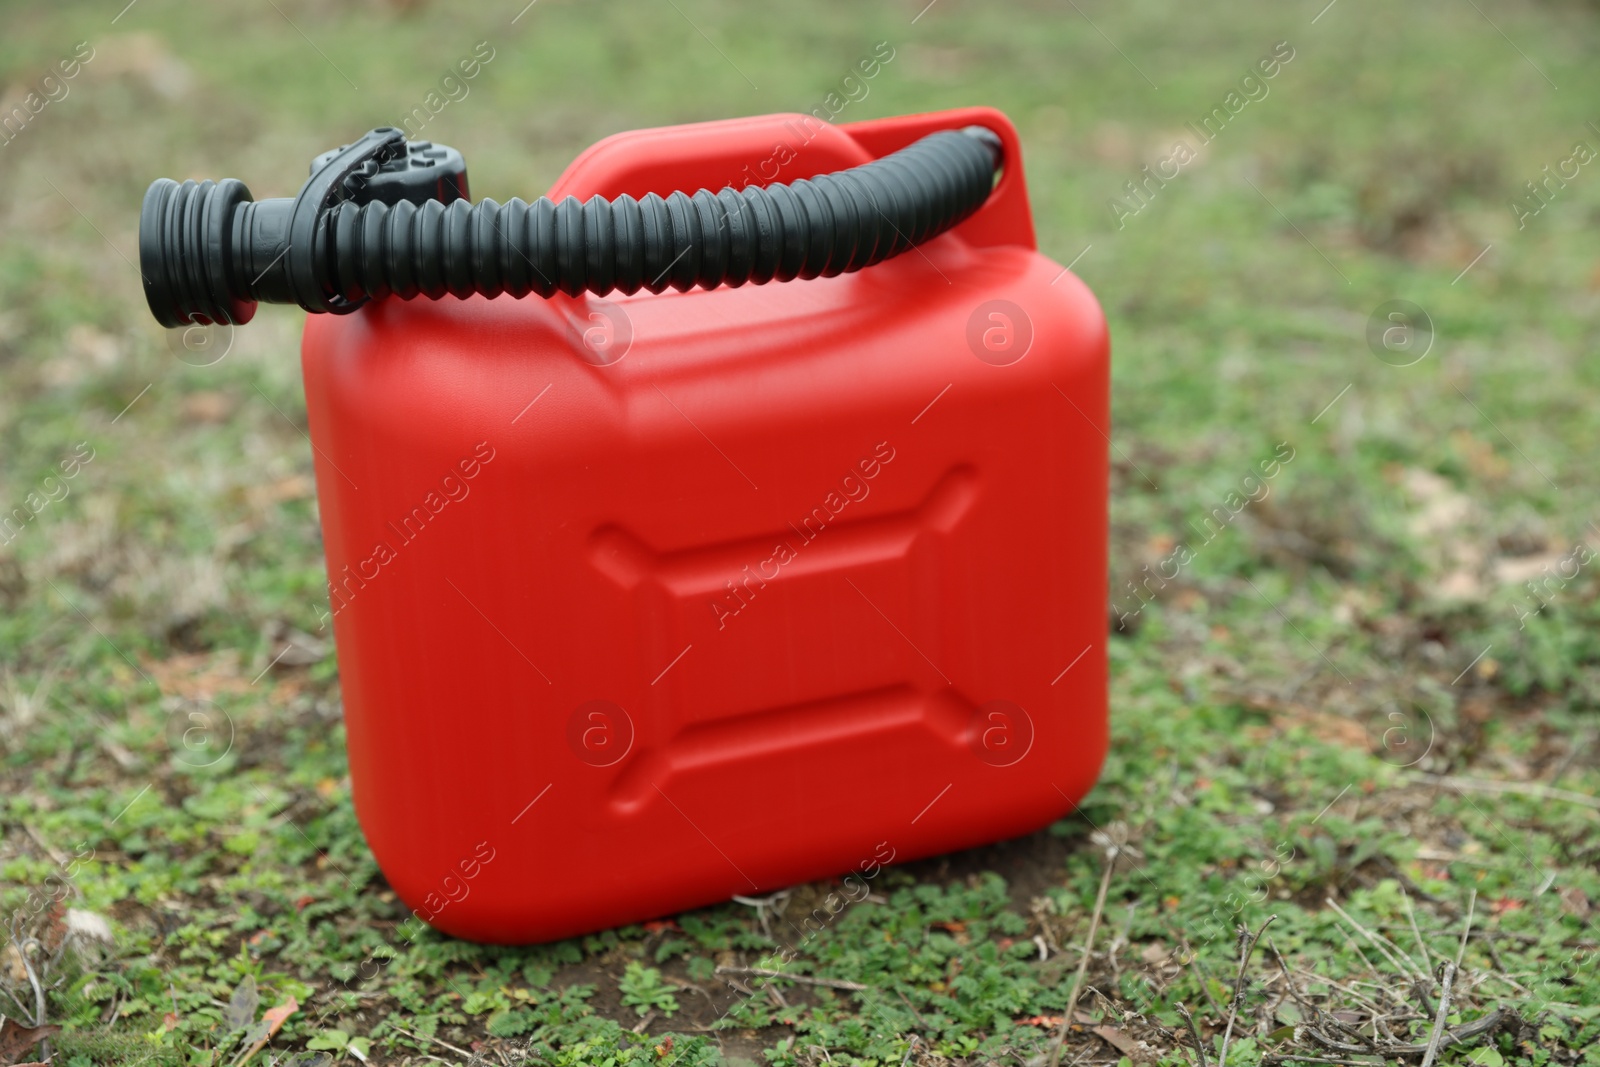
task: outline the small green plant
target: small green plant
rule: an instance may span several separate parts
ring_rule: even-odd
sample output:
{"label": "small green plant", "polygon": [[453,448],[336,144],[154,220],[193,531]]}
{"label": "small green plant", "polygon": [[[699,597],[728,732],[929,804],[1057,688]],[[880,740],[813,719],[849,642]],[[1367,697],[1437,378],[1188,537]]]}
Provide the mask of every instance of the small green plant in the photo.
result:
{"label": "small green plant", "polygon": [[347,1032],[336,1029],[328,1029],[319,1032],[306,1043],[309,1050],[322,1050],[346,1052],[364,1061],[370,1048],[370,1040],[364,1037],[352,1037]]}
{"label": "small green plant", "polygon": [[669,1017],[679,1010],[679,1004],[671,986],[664,981],[659,970],[635,962],[627,965],[624,975],[618,980],[624,1006],[632,1006],[641,1017],[653,1009]]}

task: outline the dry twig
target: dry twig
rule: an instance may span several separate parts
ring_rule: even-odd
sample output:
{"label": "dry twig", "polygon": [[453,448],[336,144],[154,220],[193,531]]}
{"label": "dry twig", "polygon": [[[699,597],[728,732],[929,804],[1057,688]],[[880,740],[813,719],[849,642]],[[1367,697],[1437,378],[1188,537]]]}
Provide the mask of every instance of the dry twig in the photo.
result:
{"label": "dry twig", "polygon": [[[1426,978],[1426,974],[1417,970],[1417,965],[1406,956],[1393,942],[1374,933],[1361,924],[1340,907],[1332,897],[1328,897],[1325,902],[1340,916],[1368,940],[1396,969],[1404,977],[1410,978],[1415,970],[1419,977]],[[1402,964],[1400,959],[1405,959],[1410,966]],[[1394,948],[1394,953],[1389,952],[1389,947]]]}
{"label": "dry twig", "polygon": [[1172,941],[1179,945],[1178,962],[1180,966],[1186,965],[1192,968],[1199,976],[1198,984],[1215,1017],[1221,1018],[1223,1012],[1210,992],[1210,976],[1199,959],[1199,955],[1192,947],[1182,931],[1174,928],[1170,923],[1163,921],[1163,925]]}
{"label": "dry twig", "polygon": [[1092,954],[1094,941],[1103,912],[1109,885],[1120,849],[1115,845],[1107,849],[1104,868],[1080,961],[1048,1062],[1050,1067],[1058,1067],[1066,1036],[1080,995],[1088,964]]}
{"label": "dry twig", "polygon": [[[1378,1045],[1369,1041],[1364,1045],[1349,1044],[1329,1038],[1312,1026],[1305,1032],[1324,1047],[1334,1051],[1357,1055],[1378,1055],[1389,1057],[1427,1054],[1431,1043],[1410,1043]],[[1497,1009],[1482,1018],[1450,1030],[1439,1038],[1437,1048],[1445,1048],[1471,1039],[1493,1031],[1506,1021],[1507,1015],[1503,1009]]]}
{"label": "dry twig", "polygon": [[1207,1067],[1207,1062],[1202,1040],[1192,1015],[1184,1005],[1178,1004],[1175,1009],[1185,1022],[1193,1040],[1199,1061],[1199,1067]]}
{"label": "dry twig", "polygon": [[1544,800],[1558,800],[1593,809],[1600,810],[1600,798],[1587,794],[1547,786],[1536,783],[1523,783],[1445,775],[1434,775],[1423,772],[1413,772],[1407,776],[1420,782],[1438,785],[1448,785],[1458,790],[1497,795],[1508,794],[1522,795]]}
{"label": "dry twig", "polygon": [[[1429,951],[1416,921],[1410,895],[1402,884],[1401,891],[1406,909],[1407,917],[1421,955],[1421,964],[1424,969],[1428,968],[1430,961]],[[1431,980],[1425,977],[1420,981],[1414,982],[1413,988],[1422,1002],[1425,1013],[1430,1016],[1434,1013],[1435,1009],[1428,991]]]}
{"label": "dry twig", "polygon": [[1219,1051],[1219,1060],[1218,1067],[1226,1067],[1226,1059],[1229,1042],[1243,998],[1246,974],[1250,958],[1258,941],[1266,929],[1276,920],[1277,916],[1272,914],[1252,936],[1247,927],[1241,927],[1241,959],[1228,1019]]}
{"label": "dry twig", "polygon": [[454,1053],[471,1058],[473,1053],[435,1037],[428,1037],[416,1034],[390,1021],[387,1025],[418,1042],[427,1041]]}
{"label": "dry twig", "polygon": [[718,974],[734,974],[777,979],[815,986],[819,986],[846,991],[860,991],[869,988],[865,984],[848,981],[815,977],[778,970],[760,968],[717,966],[714,972]]}
{"label": "dry twig", "polygon": [[1444,965],[1439,1005],[1431,1037],[1425,1051],[1422,1067],[1431,1067],[1437,1055],[1444,1032],[1453,981],[1462,961],[1471,929],[1475,905],[1476,894],[1475,889],[1470,896],[1464,930],[1455,960]]}

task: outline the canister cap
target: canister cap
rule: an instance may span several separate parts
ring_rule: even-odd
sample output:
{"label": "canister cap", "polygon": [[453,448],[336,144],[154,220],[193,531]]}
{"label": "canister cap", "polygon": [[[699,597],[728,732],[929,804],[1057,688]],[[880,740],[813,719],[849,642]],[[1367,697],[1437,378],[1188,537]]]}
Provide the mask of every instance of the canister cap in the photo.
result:
{"label": "canister cap", "polygon": [[[405,153],[381,162],[369,161],[345,182],[348,198],[360,202],[380,202],[393,206],[403,200],[420,205],[430,200],[448,203],[458,199],[469,199],[466,166],[462,153],[451,147],[424,140],[407,142]],[[343,145],[318,155],[310,164],[310,173],[314,174],[350,145]]]}

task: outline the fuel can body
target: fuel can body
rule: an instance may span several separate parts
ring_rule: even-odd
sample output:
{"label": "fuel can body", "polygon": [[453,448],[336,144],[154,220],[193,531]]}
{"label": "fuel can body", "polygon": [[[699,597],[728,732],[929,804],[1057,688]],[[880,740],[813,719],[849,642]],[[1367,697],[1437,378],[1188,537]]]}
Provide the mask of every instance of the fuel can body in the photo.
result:
{"label": "fuel can body", "polygon": [[1065,814],[1095,782],[1106,748],[1108,336],[1098,303],[1078,278],[1036,251],[1016,132],[999,112],[977,108],[838,126],[795,114],[618,134],[587,151],[557,182],[552,199],[788,181],[870,161],[936,130],[982,123],[1004,140],[1005,170],[985,206],[947,234],[862,272],[806,281],[657,295],[375,302],[351,315],[308,317],[303,362],[356,813],[386,878],[416,917],[451,935],[499,944],[546,941],[831,876],[867,885],[886,865],[1032,832]]}

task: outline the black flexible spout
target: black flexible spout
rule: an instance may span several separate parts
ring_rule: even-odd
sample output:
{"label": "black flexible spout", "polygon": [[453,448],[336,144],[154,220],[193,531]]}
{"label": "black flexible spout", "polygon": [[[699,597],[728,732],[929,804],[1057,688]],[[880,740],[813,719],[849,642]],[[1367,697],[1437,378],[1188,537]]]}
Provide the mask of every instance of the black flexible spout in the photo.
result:
{"label": "black flexible spout", "polygon": [[[379,129],[318,161],[319,167],[296,198],[253,202],[243,183],[156,180],[147,191],[141,216],[140,255],[148,303],[163,326],[249,322],[258,301],[298,304],[309,312],[348,312],[370,299],[453,296],[656,292],[830,276],[870,266],[932,238],[967,218],[987,199],[1002,161],[1001,141],[990,129],[972,127],[932,134],[899,151],[864,165],[785,184],[659,196],[606,198],[468,203],[462,166],[458,189],[447,180],[380,198],[386,175],[427,164],[396,129]],[[450,152],[426,145],[420,156]]]}

